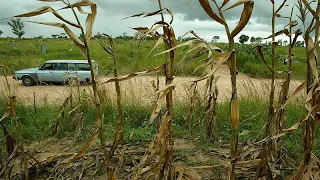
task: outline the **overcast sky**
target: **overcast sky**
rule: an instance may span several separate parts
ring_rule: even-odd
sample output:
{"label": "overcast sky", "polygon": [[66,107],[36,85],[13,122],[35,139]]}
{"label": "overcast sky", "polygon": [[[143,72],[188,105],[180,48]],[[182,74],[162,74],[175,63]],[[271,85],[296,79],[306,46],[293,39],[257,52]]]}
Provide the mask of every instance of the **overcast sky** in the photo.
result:
{"label": "overcast sky", "polygon": [[[127,27],[149,27],[155,22],[159,20],[160,16],[144,18],[133,18],[122,20],[125,17],[142,12],[150,12],[158,10],[158,3],[151,0],[93,0],[98,6],[98,13],[94,28],[94,34],[101,32],[109,34],[113,36],[120,36],[125,32],[129,35],[133,35],[134,31]],[[213,21],[203,10],[200,6],[198,0],[162,0],[163,6],[172,10],[175,14],[173,25],[177,37],[182,35],[189,30],[193,30],[201,37],[209,41],[215,36],[220,36],[220,41],[225,41],[227,40],[223,26]],[[270,35],[271,29],[271,23],[272,5],[270,0],[255,0],[255,5],[253,14],[249,23],[243,31],[238,36],[242,34],[246,34],[250,36],[255,36],[266,37]],[[64,7],[61,2],[50,3],[40,2],[36,0],[10,0],[0,6],[0,19],[1,19],[28,12],[43,6],[49,5],[55,8]],[[41,35],[47,37],[56,34],[62,33],[63,29],[53,27],[49,27],[35,24],[25,23],[25,37],[36,37]],[[243,6],[238,7],[225,12],[225,16],[232,29],[236,26],[241,14]],[[23,19],[24,21],[31,20],[37,21],[58,22],[54,16],[48,13],[37,17]],[[1,37],[14,36],[10,28],[7,24],[8,20],[0,20],[0,28],[4,33]],[[279,13],[283,16],[289,16],[292,7],[296,0],[288,0],[288,7],[286,7]],[[69,20],[76,21],[69,10],[63,10],[58,12]],[[277,21],[277,30],[281,29],[288,23],[287,19],[278,18]],[[284,0],[275,0],[277,7]],[[85,21],[86,16],[81,16],[82,23]],[[230,0],[228,5],[232,4],[235,0]],[[75,30],[76,34],[81,33]],[[72,2],[77,2],[74,0],[69,0]],[[223,0],[218,0],[219,4]],[[298,17],[294,16],[295,20]]]}

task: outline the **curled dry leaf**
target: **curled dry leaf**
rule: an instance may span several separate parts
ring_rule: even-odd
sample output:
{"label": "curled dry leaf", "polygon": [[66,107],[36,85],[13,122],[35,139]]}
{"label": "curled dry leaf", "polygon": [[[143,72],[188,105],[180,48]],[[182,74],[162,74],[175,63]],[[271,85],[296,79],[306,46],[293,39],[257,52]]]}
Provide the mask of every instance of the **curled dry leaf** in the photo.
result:
{"label": "curled dry leaf", "polygon": [[27,13],[14,16],[14,17],[18,18],[27,17],[32,17],[36,16],[50,12],[52,12],[56,17],[64,22],[65,22],[70,25],[75,27],[80,28],[80,26],[79,25],[69,21],[65,19],[59,14],[58,14],[56,10],[55,10],[49,6],[45,6],[43,7],[42,7],[31,12]]}
{"label": "curled dry leaf", "polygon": [[162,66],[156,67],[156,68],[145,71],[133,73],[131,73],[127,75],[119,77],[111,78],[108,80],[102,83],[103,84],[113,82],[115,82],[117,79],[119,82],[122,81],[128,80],[140,75],[148,74],[152,74],[163,71],[165,69],[165,65],[160,65]]}
{"label": "curled dry leaf", "polygon": [[137,14],[124,18],[122,19],[126,19],[134,17],[141,17],[139,16],[147,17],[156,15],[161,14],[162,11],[165,10],[168,12],[171,17],[170,25],[171,24],[172,24],[174,16],[172,11],[171,10],[167,8],[163,8],[163,9],[152,12],[144,12]]}
{"label": "curled dry leaf", "polygon": [[[290,33],[288,29],[284,29],[282,30],[281,30],[275,33],[274,35],[275,37],[280,35],[284,34],[288,36],[290,36]],[[272,35],[269,36],[265,38],[262,39],[268,39],[274,36]]]}
{"label": "curled dry leaf", "polygon": [[[91,1],[89,0],[82,0],[70,5],[60,9],[76,8],[75,7],[79,10],[80,13],[84,14],[88,14],[86,21],[86,32],[85,37],[87,40],[87,42],[89,42],[92,36],[92,33],[93,25],[95,21],[97,13],[97,5]],[[90,6],[91,8],[91,13],[89,13],[85,12],[82,8],[82,6]]]}
{"label": "curled dry leaf", "polygon": [[155,45],[152,49],[147,56],[147,57],[158,47],[164,43],[164,41],[163,37],[160,37]]}
{"label": "curled dry leaf", "polygon": [[[239,0],[234,4],[232,4],[236,6],[232,6],[232,5],[226,9],[230,9],[243,3],[244,3],[244,7],[242,12],[240,20],[238,24],[235,29],[231,32],[231,38],[233,38],[239,34],[247,24],[249,21],[251,17],[253,11],[254,1],[252,0]],[[236,3],[239,2],[239,4]]]}
{"label": "curled dry leaf", "polygon": [[313,75],[317,82],[319,81],[318,74],[317,62],[318,58],[318,53],[315,47],[315,44],[312,38],[310,36],[309,39],[307,50],[308,48],[309,61],[310,65]]}
{"label": "curled dry leaf", "polygon": [[289,96],[285,104],[283,104],[283,106],[279,109],[284,109],[288,102],[290,101],[298,94],[303,90],[306,88],[307,83],[306,81],[304,82],[295,89],[293,93]]}
{"label": "curled dry leaf", "polygon": [[97,128],[90,138],[85,146],[73,157],[72,157],[66,165],[67,166],[68,166],[75,160],[83,155],[86,151],[94,142],[98,134],[99,130],[98,128]]}
{"label": "curled dry leaf", "polygon": [[273,72],[273,70],[268,64],[266,60],[262,51],[262,45],[257,45],[256,47],[259,55],[263,61],[264,63],[271,72]]}
{"label": "curled dry leaf", "polygon": [[27,21],[29,22],[39,24],[51,26],[63,28],[68,35],[73,41],[75,45],[79,48],[83,56],[87,57],[87,54],[85,46],[83,42],[69,29],[66,25],[61,23],[47,22],[41,22]]}
{"label": "curled dry leaf", "polygon": [[192,30],[189,30],[189,31],[184,34],[185,35],[180,36],[178,40],[179,40],[183,39],[186,35],[191,34],[196,38],[198,39],[202,39]]}
{"label": "curled dry leaf", "polygon": [[218,15],[214,13],[212,9],[208,0],[199,0],[200,3],[205,12],[214,20],[219,23],[223,25],[226,23],[226,22],[221,19]]}

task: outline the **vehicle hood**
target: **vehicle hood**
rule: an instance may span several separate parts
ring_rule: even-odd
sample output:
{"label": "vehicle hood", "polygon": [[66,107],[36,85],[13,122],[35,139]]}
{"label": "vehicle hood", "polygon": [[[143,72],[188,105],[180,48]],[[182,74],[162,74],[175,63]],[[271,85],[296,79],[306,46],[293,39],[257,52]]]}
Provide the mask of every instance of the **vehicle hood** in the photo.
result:
{"label": "vehicle hood", "polygon": [[16,74],[21,73],[36,73],[37,72],[39,68],[38,67],[36,68],[30,68],[17,71],[15,71]]}

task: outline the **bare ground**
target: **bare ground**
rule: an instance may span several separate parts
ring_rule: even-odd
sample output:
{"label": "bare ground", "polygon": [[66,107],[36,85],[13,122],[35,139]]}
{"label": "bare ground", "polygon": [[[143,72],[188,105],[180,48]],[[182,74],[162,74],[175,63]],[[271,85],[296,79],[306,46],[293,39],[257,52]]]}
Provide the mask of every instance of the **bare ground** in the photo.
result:
{"label": "bare ground", "polygon": [[[77,92],[77,87],[72,87],[61,85],[41,85],[28,87],[24,86],[21,81],[16,81],[9,77],[8,78],[12,90],[20,102],[27,103],[33,103],[34,99],[38,103],[60,103],[70,95],[70,91]],[[127,103],[135,103],[139,102],[146,103],[151,103],[154,99],[154,94],[155,90],[153,85],[156,81],[156,76],[140,76],[129,80],[121,82],[122,89],[121,87],[123,101]],[[251,78],[244,74],[240,73],[238,75],[238,89],[239,97],[247,97],[247,96],[260,98],[264,98],[268,96],[269,90],[268,80]],[[219,90],[218,100],[225,100],[230,98],[231,86],[230,75],[228,67],[224,65],[216,72],[215,76],[218,77],[217,85]],[[179,84],[175,88],[174,95],[175,101],[188,101],[188,95],[191,83],[189,81],[197,79],[194,77],[177,77],[173,80]],[[104,77],[99,77],[98,81],[101,85],[105,98],[114,102],[115,98],[115,90],[113,83],[102,84],[110,78]],[[0,95],[5,96],[8,94],[4,77],[0,77]],[[80,86],[80,93],[84,92],[87,94],[92,95],[91,86],[85,85]],[[204,96],[205,81],[203,81],[198,83],[198,91]],[[301,82],[296,81],[291,82],[291,90],[295,89]],[[164,86],[165,78],[160,76],[160,89]],[[276,84],[280,87],[281,81],[279,79]]]}

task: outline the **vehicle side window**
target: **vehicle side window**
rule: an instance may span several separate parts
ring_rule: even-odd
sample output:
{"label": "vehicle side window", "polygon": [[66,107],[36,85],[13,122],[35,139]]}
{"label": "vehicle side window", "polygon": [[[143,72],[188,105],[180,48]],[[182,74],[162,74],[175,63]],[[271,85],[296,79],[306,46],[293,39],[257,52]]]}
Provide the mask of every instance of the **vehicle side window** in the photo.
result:
{"label": "vehicle side window", "polygon": [[71,63],[68,63],[68,70],[71,71],[75,71],[76,69],[75,64]]}
{"label": "vehicle side window", "polygon": [[88,65],[89,64],[83,63],[79,63],[77,64],[76,65],[76,69],[79,71],[90,71],[90,69]]}
{"label": "vehicle side window", "polygon": [[68,66],[67,63],[56,63],[53,65],[54,69],[55,70],[68,70]]}
{"label": "vehicle side window", "polygon": [[41,68],[43,70],[53,70],[54,68],[52,63],[48,63],[44,64]]}

